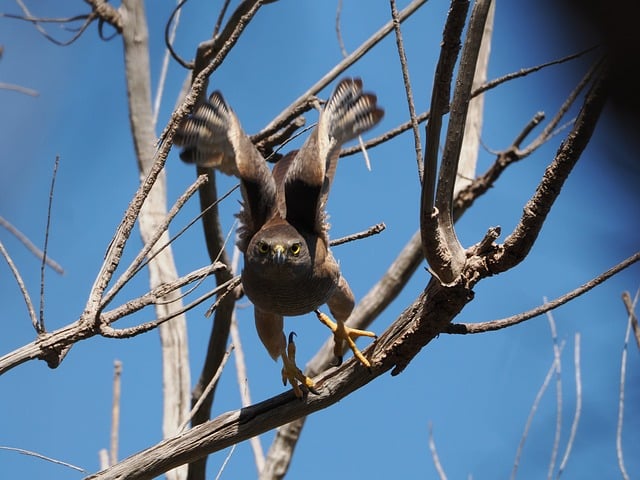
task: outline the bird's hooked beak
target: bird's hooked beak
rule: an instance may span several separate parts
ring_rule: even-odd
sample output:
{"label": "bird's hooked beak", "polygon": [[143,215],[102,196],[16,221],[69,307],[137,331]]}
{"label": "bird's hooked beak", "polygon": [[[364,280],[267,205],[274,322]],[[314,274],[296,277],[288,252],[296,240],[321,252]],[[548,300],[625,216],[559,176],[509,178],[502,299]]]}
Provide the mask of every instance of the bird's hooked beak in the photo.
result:
{"label": "bird's hooked beak", "polygon": [[280,244],[278,244],[273,247],[273,257],[274,261],[276,264],[281,265],[285,263],[286,255],[285,257],[286,250],[284,246]]}

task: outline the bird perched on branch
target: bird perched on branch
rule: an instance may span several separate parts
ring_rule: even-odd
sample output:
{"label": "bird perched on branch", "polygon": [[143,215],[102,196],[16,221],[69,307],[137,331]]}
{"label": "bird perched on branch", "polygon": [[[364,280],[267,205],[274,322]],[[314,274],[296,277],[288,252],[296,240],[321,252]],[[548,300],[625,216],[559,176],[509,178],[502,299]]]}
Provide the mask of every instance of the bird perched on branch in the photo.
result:
{"label": "bird perched on branch", "polygon": [[[320,113],[317,125],[301,148],[286,155],[277,162],[272,171],[242,128],[235,113],[228,107],[220,93],[216,91],[184,121],[176,134],[175,143],[183,147],[182,159],[203,166],[219,168],[240,178],[243,203],[239,218],[241,223],[237,244],[244,256],[244,268],[241,275],[244,292],[254,305],[256,326],[260,339],[272,357],[283,361],[282,380],[292,385],[296,396],[300,397],[308,390],[314,391],[314,383],[300,371],[295,362],[295,347],[292,333],[287,343],[283,328],[283,317],[300,315],[315,311],[319,319],[334,332],[335,352],[340,359],[345,340],[363,365],[370,365],[354,344],[354,339],[360,336],[376,336],[372,333],[349,328],[344,324],[354,308],[354,296],[329,248],[328,230],[325,207],[335,172],[341,146],[376,125],[383,116],[383,110],[378,107],[375,95],[362,92],[362,80],[346,78],[340,82]],[[336,323],[317,309],[326,303]]]}

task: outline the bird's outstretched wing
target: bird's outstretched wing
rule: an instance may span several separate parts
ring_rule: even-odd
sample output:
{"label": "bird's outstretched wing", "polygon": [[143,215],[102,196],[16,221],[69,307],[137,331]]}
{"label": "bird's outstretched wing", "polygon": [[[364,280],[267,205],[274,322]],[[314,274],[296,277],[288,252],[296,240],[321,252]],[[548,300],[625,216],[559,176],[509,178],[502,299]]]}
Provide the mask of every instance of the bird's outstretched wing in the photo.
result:
{"label": "bird's outstretched wing", "polygon": [[238,244],[240,249],[244,252],[249,241],[274,213],[276,190],[274,179],[264,159],[243,130],[237,117],[233,111],[226,103],[220,92],[214,91],[208,100],[197,107],[192,115],[183,122],[176,133],[174,140],[176,144],[183,147],[181,157],[183,161],[205,167],[214,167],[226,173],[240,177],[243,200],[243,208],[239,215],[241,222]]}
{"label": "bird's outstretched wing", "polygon": [[376,95],[362,91],[362,80],[346,78],[339,83],[320,114],[318,125],[291,161],[282,186],[286,203],[286,217],[289,224],[302,226],[320,234],[326,234],[324,209],[329,191],[335,172],[341,146],[374,126],[382,119],[384,112],[377,104]]}
{"label": "bird's outstretched wing", "polygon": [[212,93],[207,101],[197,105],[193,113],[185,119],[179,127],[174,138],[174,143],[183,148],[180,158],[187,163],[193,163],[199,166],[216,168],[227,174],[238,175],[235,160],[235,153],[229,139],[229,134],[228,108],[221,94],[217,91]]}

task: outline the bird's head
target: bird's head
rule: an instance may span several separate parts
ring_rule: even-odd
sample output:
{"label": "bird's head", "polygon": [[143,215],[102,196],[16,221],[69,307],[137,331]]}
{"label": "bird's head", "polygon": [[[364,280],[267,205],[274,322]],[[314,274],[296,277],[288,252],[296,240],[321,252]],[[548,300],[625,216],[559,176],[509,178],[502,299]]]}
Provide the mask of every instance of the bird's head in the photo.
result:
{"label": "bird's head", "polygon": [[311,267],[313,263],[312,257],[307,240],[291,225],[283,223],[262,228],[251,240],[245,254],[245,269],[247,264],[281,270],[287,270],[291,273],[298,269],[305,269]]}

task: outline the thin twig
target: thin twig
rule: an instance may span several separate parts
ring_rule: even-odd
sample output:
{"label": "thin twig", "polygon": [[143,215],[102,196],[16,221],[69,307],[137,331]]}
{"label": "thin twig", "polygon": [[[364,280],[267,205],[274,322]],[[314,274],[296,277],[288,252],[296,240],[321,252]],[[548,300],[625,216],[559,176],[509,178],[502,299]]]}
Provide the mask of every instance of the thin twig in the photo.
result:
{"label": "thin twig", "polygon": [[197,402],[193,406],[189,413],[185,422],[178,427],[178,434],[184,431],[191,421],[193,417],[216,384],[231,353],[234,349],[234,345],[232,343],[223,356],[218,368],[201,395]]}
{"label": "thin twig", "polygon": [[[205,92],[209,77],[222,63],[236,43],[244,30],[251,21],[266,0],[247,0],[240,4],[220,36],[215,39],[208,54],[203,52],[202,60],[207,63],[192,79],[191,89],[180,106],[174,111],[168,124],[159,137],[159,142],[166,146],[161,149],[170,148],[177,127],[185,116],[190,113],[198,98]],[[211,59],[211,52],[215,52],[215,56]],[[196,66],[194,65],[194,75]]]}
{"label": "thin twig", "polygon": [[[168,71],[169,63],[171,56],[171,52],[167,46],[164,54],[155,98],[152,113],[154,131],[157,124],[158,117]],[[171,25],[167,41],[169,45],[173,45],[180,18],[181,9],[176,8],[176,12],[171,23]],[[180,0],[176,3],[180,4]]]}
{"label": "thin twig", "polygon": [[428,429],[428,436],[429,438],[428,443],[434,465],[440,479],[441,480],[447,480],[447,477],[441,464],[439,457],[437,453],[436,446],[433,434],[432,422],[429,422]]}
{"label": "thin twig", "polygon": [[[208,181],[207,176],[199,176],[176,201],[163,220],[156,228],[143,248],[141,249],[125,271],[117,280],[114,285],[104,296],[101,303],[101,308],[103,308],[111,302],[115,296],[124,286],[142,267],[146,257],[160,239],[169,226],[174,217],[178,214],[184,205],[198,189],[200,186]],[[168,245],[171,242],[166,242],[168,243],[159,248],[146,260],[147,263]]]}
{"label": "thin twig", "polygon": [[5,259],[16,281],[24,299],[32,324],[37,333],[38,331],[38,320],[36,314],[35,309],[20,273],[1,241],[0,242],[0,253]]}
{"label": "thin twig", "polygon": [[[584,51],[542,64],[522,69],[488,81],[471,92],[471,99],[502,84],[515,79],[521,78],[545,68],[570,61],[583,55],[593,50],[592,48]],[[412,122],[410,120],[386,132],[377,137],[371,138],[365,142],[365,147],[371,148],[381,144],[399,135],[412,128]],[[362,149],[358,146],[353,146],[342,149],[339,156],[344,157],[357,153]],[[430,111],[426,111],[421,113],[417,116],[418,122],[422,123],[430,118]],[[448,106],[445,113],[449,111]]]}
{"label": "thin twig", "polygon": [[[252,138],[254,141],[258,141],[271,135],[289,123],[293,119],[305,111],[310,107],[309,101],[350,66],[363,56],[390,33],[393,29],[393,22],[389,21],[364,42],[350,54],[335,66],[298,98],[288,107],[271,121],[262,131]],[[414,0],[398,14],[401,22],[405,20],[419,9],[427,0]]]}
{"label": "thin twig", "polygon": [[409,74],[407,61],[397,8],[395,0],[390,0],[391,13],[393,20],[393,24],[395,33],[397,50],[400,61],[406,96],[414,139],[414,145],[416,156],[417,167],[419,180],[422,181],[424,168],[422,156],[422,150],[419,129],[419,124],[416,112]]}
{"label": "thin twig", "polygon": [[82,468],[69,463],[54,459],[38,453],[31,451],[19,448],[4,446],[0,446],[0,449],[3,450],[16,452],[25,455],[30,456],[50,462],[56,464],[64,466],[83,473],[88,473],[88,471]]}
{"label": "thin twig", "polygon": [[23,21],[31,23],[56,23],[61,24],[72,23],[81,20],[85,20],[87,16],[86,14],[77,15],[70,17],[36,17],[29,15],[20,15],[2,12],[0,12],[0,18],[6,18]]}
{"label": "thin twig", "polygon": [[554,158],[545,171],[534,193],[524,206],[522,215],[518,223],[494,257],[490,262],[492,275],[494,275],[513,268],[526,258],[537,239],[546,220],[565,183],[589,142],[592,136],[608,97],[609,87],[609,73],[605,65],[595,73],[592,69],[586,76],[593,78],[593,83],[586,95],[573,128],[567,135],[565,140],[560,146]]}
{"label": "thin twig", "polygon": [[582,400],[581,364],[580,359],[580,333],[576,331],[574,338],[574,363],[576,392],[576,407],[569,438],[562,460],[560,464],[556,478],[559,478],[565,469],[573,446],[581,414]]}
{"label": "thin twig", "polygon": [[[59,46],[67,46],[73,43],[81,36],[91,23],[91,22],[97,18],[96,14],[93,12],[87,15],[82,15],[69,18],[69,22],[72,22],[84,19],[84,22],[72,38],[66,41],[60,41],[51,36],[39,23],[49,22],[51,23],[53,19],[40,19],[33,16],[22,0],[16,0],[16,2],[26,15],[20,19],[17,15],[12,17],[31,22],[36,28],[39,33],[48,40]],[[63,19],[54,19],[58,22]]]}
{"label": "thin twig", "polygon": [[330,246],[335,246],[369,237],[380,233],[386,229],[386,225],[383,223],[379,223],[375,225],[364,231],[349,235],[330,241]]}
{"label": "thin twig", "polygon": [[[164,249],[174,242],[186,232],[193,225],[211,210],[217,207],[217,205],[230,196],[234,191],[238,189],[240,185],[236,184],[214,202],[205,208],[201,210],[199,214],[192,219],[164,244],[159,247],[139,265],[139,269],[143,268],[147,263]],[[213,263],[219,259],[221,255],[217,255],[212,263]],[[204,175],[200,175],[201,178]]]}
{"label": "thin twig", "polygon": [[[238,385],[241,397],[242,406],[246,407],[252,404],[251,396],[249,387],[247,369],[239,331],[237,322],[236,311],[234,308],[231,319],[230,332],[231,342],[235,347],[234,354]],[[256,467],[258,474],[263,470],[265,459],[264,452],[260,440],[260,436],[250,438],[250,443],[254,456]],[[236,245],[232,258],[232,271],[238,271],[240,251]]]}
{"label": "thin twig", "polygon": [[[539,405],[546,390],[557,367],[557,360],[554,355],[553,361],[538,392],[537,393],[529,413],[521,439],[518,446],[511,474],[511,480],[515,479],[521,456],[524,445],[528,436],[528,433],[534,417]],[[561,352],[564,347],[564,340],[560,345],[559,349]]]}
{"label": "thin twig", "polygon": [[[242,406],[246,407],[252,404],[249,388],[248,379],[239,330],[238,331],[237,319],[234,310],[230,330],[231,341],[235,348],[235,361],[238,385],[241,397]],[[261,472],[264,466],[265,458],[263,449],[260,440],[260,436],[250,438],[250,443],[254,456],[257,473]]]}
{"label": "thin twig", "polygon": [[[109,338],[130,338],[147,332],[154,329],[179,315],[181,315],[194,308],[208,299],[212,296],[221,292],[218,298],[218,302],[212,308],[217,307],[217,304],[231,292],[232,292],[239,282],[239,277],[235,277],[226,283],[219,286],[190,303],[164,316],[148,322],[132,327],[120,329],[114,329],[108,325],[112,319],[108,318],[106,314],[101,317],[103,322],[100,326],[100,332],[102,336]],[[158,302],[153,302],[154,306]]]}
{"label": "thin twig", "polygon": [[13,91],[34,97],[39,97],[39,91],[30,88],[19,85],[4,82],[0,82],[0,90],[4,90]]}
{"label": "thin twig", "polygon": [[582,78],[568,96],[558,110],[556,114],[545,127],[541,133],[526,147],[520,152],[520,156],[525,157],[537,149],[543,144],[553,135],[561,120],[565,115],[583,90],[591,82],[595,75],[601,67],[601,62],[596,62]]}
{"label": "thin twig", "polygon": [[176,52],[173,46],[173,39],[172,37],[175,31],[172,27],[173,20],[175,17],[179,17],[181,9],[188,0],[179,0],[169,17],[165,26],[164,37],[166,50],[176,62],[186,69],[193,69],[193,62],[187,62]]}
{"label": "thin twig", "polygon": [[224,3],[221,8],[214,27],[213,31],[212,38],[215,38],[218,34],[227,11],[230,3],[230,0],[225,0]]}
{"label": "thin twig", "polygon": [[[145,307],[156,303],[161,298],[185,286],[214,274],[217,269],[227,268],[222,264],[212,264],[194,271],[174,281],[157,286],[150,291],[139,297],[137,297],[109,311],[102,312],[100,321],[105,325],[109,325],[122,318],[140,310]],[[205,298],[207,298],[216,293],[216,289]]]}
{"label": "thin twig", "polygon": [[237,444],[233,444],[235,445],[232,445],[215,478],[215,480],[219,480],[222,476],[222,474],[225,468],[231,457],[235,451]]}
{"label": "thin twig", "polygon": [[12,234],[33,254],[40,259],[45,259],[46,264],[59,274],[64,274],[64,269],[56,262],[52,258],[48,256],[45,257],[42,251],[37,247],[19,230],[8,221],[1,216],[0,217],[0,225],[10,232]]}
{"label": "thin twig", "polygon": [[[550,326],[553,345],[553,349],[556,368],[555,372],[556,382],[556,419],[555,432],[547,478],[550,480],[552,478],[558,453],[561,433],[562,419],[562,388],[561,365],[561,358],[555,321],[551,312],[547,312],[547,316]],[[548,301],[545,297],[544,302]]]}
{"label": "thin twig", "polygon": [[122,362],[119,360],[114,360],[114,367],[113,390],[112,417],[110,447],[110,454],[109,459],[110,465],[115,465],[118,460],[119,430],[120,416],[121,377],[122,369]]}
{"label": "thin twig", "polygon": [[[625,397],[626,367],[627,363],[628,347],[629,340],[632,328],[632,315],[629,315],[628,318],[623,347],[621,361],[618,410],[618,414],[616,436],[616,450],[618,463],[621,474],[624,480],[629,480],[629,476],[626,470],[623,451],[622,440],[622,435],[624,415]],[[634,308],[640,294],[640,288],[636,293],[633,304]]]}
{"label": "thin twig", "polygon": [[639,251],[597,277],[570,292],[540,306],[526,312],[502,319],[485,322],[473,323],[451,323],[442,333],[457,334],[468,334],[483,333],[508,327],[523,322],[552,310],[566,303],[596,287],[611,277],[640,260],[640,253]]}
{"label": "thin twig", "polygon": [[632,327],[637,345],[640,350],[640,328],[638,323],[638,319],[634,311],[635,305],[631,300],[630,294],[627,292],[623,292],[622,297],[625,307],[630,318]]}
{"label": "thin twig", "polygon": [[342,0],[338,0],[336,10],[335,28],[336,34],[337,39],[340,50],[343,57],[347,57],[348,53],[345,47],[344,41],[342,36],[340,23],[342,8],[343,3]]}
{"label": "thin twig", "polygon": [[45,269],[46,263],[51,217],[51,210],[55,185],[59,163],[59,156],[56,156],[51,182],[49,196],[47,212],[47,220],[45,230],[45,235],[40,272],[40,306],[38,327],[37,330],[39,334],[43,333],[46,331],[44,319],[44,311]]}

